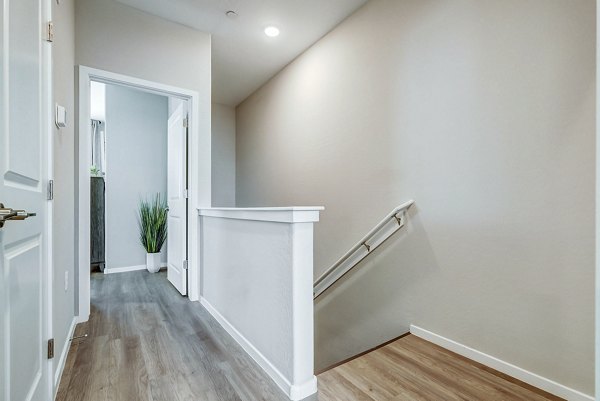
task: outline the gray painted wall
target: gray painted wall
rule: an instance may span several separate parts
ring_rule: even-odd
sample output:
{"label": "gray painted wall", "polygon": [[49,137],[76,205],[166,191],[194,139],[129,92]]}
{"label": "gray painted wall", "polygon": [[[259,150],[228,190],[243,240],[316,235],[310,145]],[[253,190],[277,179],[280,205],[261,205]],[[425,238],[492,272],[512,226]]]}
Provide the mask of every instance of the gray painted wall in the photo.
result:
{"label": "gray painted wall", "polygon": [[[159,193],[166,200],[167,184],[167,138],[168,98],[125,87],[108,84],[106,88],[106,158],[107,162],[106,177],[106,265],[108,269],[141,265],[146,264],[146,253],[139,241],[139,233],[137,219],[138,202],[141,198],[148,199]],[[163,248],[163,258],[166,263],[165,255],[166,244]]]}
{"label": "gray painted wall", "polygon": [[[75,279],[74,238],[75,215],[74,211],[75,187],[74,169],[75,141],[75,112],[74,99],[75,89],[74,60],[74,0],[63,0],[58,4],[52,1],[52,13],[55,26],[55,40],[52,47],[53,55],[53,88],[54,102],[67,108],[67,126],[58,130],[54,125],[54,157],[53,162],[54,176],[53,241],[53,333],[55,340],[55,348],[58,356],[67,345],[68,331],[73,320],[75,312],[74,307],[75,303],[74,292]],[[68,273],[68,287],[65,291],[65,273]],[[55,372],[59,365],[55,362],[54,366]]]}
{"label": "gray painted wall", "polygon": [[235,109],[229,106],[213,103],[212,106],[212,158],[213,162],[212,177],[212,202],[213,206],[229,207],[235,207],[235,154],[236,140]]}
{"label": "gray painted wall", "polygon": [[547,0],[487,2],[469,1],[373,0],[327,35],[237,108],[237,206],[306,204],[325,205],[321,222],[316,225],[315,274],[323,272],[396,205],[412,198],[416,199],[406,231],[390,240],[340,286],[316,304],[316,367],[322,367],[404,333],[412,323],[588,394],[593,394],[594,348],[594,209],[595,3],[591,0]]}

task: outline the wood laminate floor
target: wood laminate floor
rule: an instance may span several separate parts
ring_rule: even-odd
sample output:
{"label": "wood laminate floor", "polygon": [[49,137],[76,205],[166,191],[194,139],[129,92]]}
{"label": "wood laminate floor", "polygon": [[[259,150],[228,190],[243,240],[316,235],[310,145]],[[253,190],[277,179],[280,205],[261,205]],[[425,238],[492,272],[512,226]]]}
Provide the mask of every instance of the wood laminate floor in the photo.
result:
{"label": "wood laminate floor", "polygon": [[165,272],[156,273],[136,272],[106,275],[99,273],[92,274],[91,287],[92,308],[89,321],[77,326],[75,335],[89,334],[87,339],[73,341],[58,392],[57,401],[220,401],[288,400],[259,367],[201,306],[181,296],[167,280]]}
{"label": "wood laminate floor", "polygon": [[411,401],[415,400],[438,401],[469,400],[496,401],[523,400],[532,401],[561,399],[472,361],[412,335],[408,335],[372,352],[318,375],[319,387],[319,401],[345,401],[349,400],[370,401]]}
{"label": "wood laminate floor", "polygon": [[[181,296],[168,282],[165,273],[152,274],[142,271],[138,272],[106,275],[94,272],[91,283],[92,307],[89,321],[77,326],[75,335],[89,334],[87,339],[73,341],[58,392],[56,401],[252,401],[256,400],[283,401],[287,399],[259,367],[202,307]],[[319,375],[319,401],[411,401],[416,400],[439,401],[466,400],[558,400],[554,397],[416,337],[410,335]],[[317,395],[308,400],[317,401]]]}

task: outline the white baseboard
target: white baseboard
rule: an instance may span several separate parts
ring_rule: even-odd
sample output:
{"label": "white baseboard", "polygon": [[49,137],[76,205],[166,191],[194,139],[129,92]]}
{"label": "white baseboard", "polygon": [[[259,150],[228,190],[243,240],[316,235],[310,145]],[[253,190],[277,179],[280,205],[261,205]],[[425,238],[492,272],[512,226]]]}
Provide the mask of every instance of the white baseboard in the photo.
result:
{"label": "white baseboard", "polygon": [[203,306],[236,341],[258,364],[291,400],[301,400],[317,392],[317,378],[314,376],[306,382],[301,384],[291,384],[289,380],[257,349],[224,317],[208,302],[205,298],[201,297],[200,301]]}
{"label": "white baseboard", "polygon": [[[109,274],[120,273],[136,271],[142,270],[146,270],[146,265],[133,265],[135,266],[130,266],[111,268],[105,267],[104,272],[104,274]],[[161,263],[161,268],[166,268],[168,264],[164,263]]]}
{"label": "white baseboard", "polygon": [[79,316],[75,316],[76,324],[87,322],[89,319],[89,315],[81,316],[77,315]]}
{"label": "white baseboard", "polygon": [[57,367],[54,376],[54,397],[55,399],[58,390],[63,373],[71,343],[71,339],[73,336],[77,322],[77,317],[74,317],[72,321],[69,329],[67,335],[59,360],[57,362]]}
{"label": "white baseboard", "polygon": [[146,265],[136,265],[132,266],[128,266],[112,268],[105,267],[104,272],[104,274],[109,274],[118,273],[129,272],[133,271],[146,270]]}
{"label": "white baseboard", "polygon": [[521,368],[492,356],[426,330],[417,326],[410,325],[410,333],[416,336],[484,365],[557,396],[572,401],[593,401],[594,397],[583,393]]}

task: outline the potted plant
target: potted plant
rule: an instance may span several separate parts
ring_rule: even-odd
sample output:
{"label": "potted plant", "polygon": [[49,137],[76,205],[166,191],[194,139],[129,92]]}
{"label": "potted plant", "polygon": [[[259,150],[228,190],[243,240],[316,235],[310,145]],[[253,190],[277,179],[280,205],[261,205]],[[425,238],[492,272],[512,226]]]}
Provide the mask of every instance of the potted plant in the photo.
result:
{"label": "potted plant", "polygon": [[151,200],[140,200],[139,206],[138,219],[140,234],[140,240],[147,253],[146,261],[146,265],[149,272],[154,273],[160,271],[160,252],[167,236],[167,222],[168,210],[166,202],[162,200],[159,193]]}

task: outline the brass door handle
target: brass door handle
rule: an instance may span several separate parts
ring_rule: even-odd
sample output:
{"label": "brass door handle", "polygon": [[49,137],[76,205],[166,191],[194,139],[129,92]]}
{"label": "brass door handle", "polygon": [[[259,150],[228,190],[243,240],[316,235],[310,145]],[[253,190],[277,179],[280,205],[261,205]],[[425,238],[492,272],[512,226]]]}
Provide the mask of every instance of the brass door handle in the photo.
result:
{"label": "brass door handle", "polygon": [[6,208],[1,202],[0,205],[0,228],[2,228],[5,222],[11,220],[24,220],[29,217],[36,216],[36,213],[30,213],[24,210],[18,210],[10,208]]}

